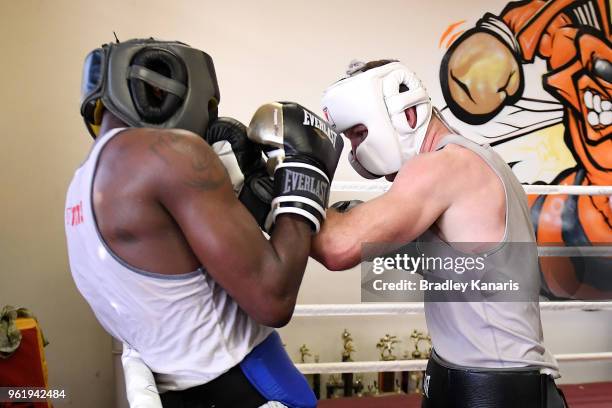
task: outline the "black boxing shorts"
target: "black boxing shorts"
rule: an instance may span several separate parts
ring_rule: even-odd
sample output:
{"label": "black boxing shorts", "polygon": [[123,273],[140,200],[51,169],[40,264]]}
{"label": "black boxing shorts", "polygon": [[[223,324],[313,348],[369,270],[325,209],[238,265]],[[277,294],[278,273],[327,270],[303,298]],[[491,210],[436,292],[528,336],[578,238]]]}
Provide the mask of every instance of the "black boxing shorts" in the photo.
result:
{"label": "black boxing shorts", "polygon": [[233,407],[256,408],[265,404],[268,400],[261,395],[253,386],[245,376],[239,366],[237,365],[224,374],[208,383],[185,390],[179,391],[170,391],[160,394],[163,408],[192,408]]}
{"label": "black boxing shorts", "polygon": [[274,406],[283,406],[291,408],[315,408],[318,401],[303,375],[299,372],[285,351],[278,333],[274,331],[245,357],[242,362],[215,379],[205,384],[181,391],[170,391],[160,395],[163,407],[168,408],[257,408],[271,401]]}
{"label": "black boxing shorts", "polygon": [[541,374],[538,368],[534,368],[507,370],[494,370],[451,367],[433,352],[429,360],[423,381],[423,393],[422,408],[567,408],[562,392],[557,388],[553,378],[545,374]]}

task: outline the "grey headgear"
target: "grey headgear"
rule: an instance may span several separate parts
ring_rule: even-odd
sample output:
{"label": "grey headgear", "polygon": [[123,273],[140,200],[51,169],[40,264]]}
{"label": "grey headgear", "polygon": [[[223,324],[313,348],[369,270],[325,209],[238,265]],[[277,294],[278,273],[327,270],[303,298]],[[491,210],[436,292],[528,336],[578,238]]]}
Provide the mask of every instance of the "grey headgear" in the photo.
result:
{"label": "grey headgear", "polygon": [[220,94],[212,58],[204,52],[175,41],[161,41],[153,39],[135,39],[120,43],[109,43],[88,53],[84,64],[81,94],[81,114],[91,135],[95,138],[98,134],[104,107],[128,125],[135,127],[179,128],[192,131],[200,135],[205,135],[209,121],[216,119]]}

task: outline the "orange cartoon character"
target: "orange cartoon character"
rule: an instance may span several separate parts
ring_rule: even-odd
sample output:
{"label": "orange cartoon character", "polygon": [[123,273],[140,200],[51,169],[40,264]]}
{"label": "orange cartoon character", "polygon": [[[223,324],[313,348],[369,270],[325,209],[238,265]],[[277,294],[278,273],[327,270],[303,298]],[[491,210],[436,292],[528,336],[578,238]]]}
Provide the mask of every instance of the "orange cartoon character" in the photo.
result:
{"label": "orange cartoon character", "polygon": [[[446,102],[453,114],[463,122],[474,125],[486,124],[506,107],[520,100],[526,85],[523,69],[537,58],[546,62],[546,72],[542,77],[542,87],[562,105],[562,121],[564,128],[564,141],[577,165],[557,175],[551,184],[587,186],[612,186],[612,61],[610,5],[607,0],[574,1],[570,0],[528,0],[509,3],[498,16],[488,13],[471,29],[462,34],[448,49],[442,61],[440,72],[441,87]],[[591,246],[602,244],[612,246],[612,204],[610,195],[545,195],[529,197],[538,243],[544,245]],[[543,291],[552,297],[585,299],[612,298],[612,257],[557,257],[541,258],[541,268],[544,279]]]}

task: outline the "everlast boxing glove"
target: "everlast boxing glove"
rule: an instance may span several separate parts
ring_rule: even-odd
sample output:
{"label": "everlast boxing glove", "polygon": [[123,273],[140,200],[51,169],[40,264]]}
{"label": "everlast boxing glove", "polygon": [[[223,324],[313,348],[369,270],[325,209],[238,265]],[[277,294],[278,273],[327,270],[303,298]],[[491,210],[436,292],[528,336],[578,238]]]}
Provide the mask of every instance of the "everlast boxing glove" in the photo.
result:
{"label": "everlast boxing glove", "polygon": [[268,175],[260,146],[247,138],[247,129],[245,125],[234,119],[222,116],[210,124],[205,135],[205,139],[217,154],[228,172],[234,189],[239,199],[251,213],[262,229],[270,211],[273,192],[273,179]]}
{"label": "everlast boxing glove", "polygon": [[328,204],[330,185],[334,175],[343,146],[343,140],[323,119],[296,103],[284,102],[276,102],[263,105],[255,113],[248,129],[248,138],[261,144],[268,158],[269,169],[272,168],[274,176],[274,195],[271,216],[266,224],[271,225],[279,214],[288,213],[300,214],[311,222],[314,231],[318,232]]}

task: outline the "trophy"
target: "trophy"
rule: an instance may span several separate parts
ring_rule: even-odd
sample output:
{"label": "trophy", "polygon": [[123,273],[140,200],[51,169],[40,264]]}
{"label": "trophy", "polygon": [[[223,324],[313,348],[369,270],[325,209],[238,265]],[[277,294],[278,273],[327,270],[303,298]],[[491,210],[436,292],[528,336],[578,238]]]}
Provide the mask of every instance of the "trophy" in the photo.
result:
{"label": "trophy", "polygon": [[403,392],[400,381],[397,377],[395,380],[395,385],[394,392],[398,394],[402,394]]}
{"label": "trophy", "polygon": [[[400,383],[401,389],[403,392],[407,393],[411,392],[410,385],[410,371],[402,371],[400,374],[401,379]],[[408,360],[412,358],[408,351],[406,351],[403,356],[403,360]]]}
{"label": "trophy", "polygon": [[380,395],[379,386],[378,387],[378,383],[375,379],[375,381],[373,381],[373,384],[369,384],[367,388],[367,392],[364,394],[368,396],[372,396],[376,397]]}
{"label": "trophy", "polygon": [[[401,387],[404,392],[409,393],[420,393],[422,388],[422,383],[424,372],[422,371],[403,371],[401,374]],[[418,331],[414,329],[410,337],[414,343],[414,349],[409,356],[407,351],[404,356],[405,359],[427,359],[429,356],[430,348],[426,351],[420,350],[419,346],[422,341],[431,343],[431,339],[430,336]]]}
{"label": "trophy", "polygon": [[[356,351],[353,345],[353,340],[350,333],[345,328],[341,336],[343,341],[342,362],[348,362],[353,361],[351,354]],[[342,379],[344,386],[343,393],[345,397],[349,397],[353,395],[355,384],[353,384],[353,373],[342,373]]]}
{"label": "trophy", "polygon": [[306,345],[307,344],[303,344],[300,348],[299,350],[300,356],[300,362],[302,363],[306,363],[305,358],[305,357],[309,356],[307,357],[311,356],[310,351]]}
{"label": "trophy", "polygon": [[[396,360],[396,356],[393,353],[395,344],[400,343],[396,336],[392,336],[387,334],[376,343],[376,347],[380,352],[380,360],[385,361],[389,361]],[[395,385],[395,372],[378,372],[378,389],[382,392],[393,392]]]}
{"label": "trophy", "polygon": [[364,387],[363,382],[363,380],[361,376],[357,376],[355,381],[354,384],[354,390],[356,394],[357,397],[363,397],[364,393],[363,392]]}
{"label": "trophy", "polygon": [[[318,400],[320,397],[320,374],[312,374],[304,376],[311,382],[313,391]],[[310,351],[306,344],[304,344],[299,348],[300,358],[300,363],[306,363],[306,357],[311,357]],[[315,355],[314,359],[317,364],[319,361],[319,356]]]}
{"label": "trophy", "polygon": [[327,399],[334,398],[338,398],[338,396],[336,392],[337,389],[339,389],[343,388],[343,384],[341,380],[339,381],[336,377],[335,375],[331,375],[326,383],[326,397]]}

